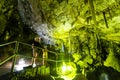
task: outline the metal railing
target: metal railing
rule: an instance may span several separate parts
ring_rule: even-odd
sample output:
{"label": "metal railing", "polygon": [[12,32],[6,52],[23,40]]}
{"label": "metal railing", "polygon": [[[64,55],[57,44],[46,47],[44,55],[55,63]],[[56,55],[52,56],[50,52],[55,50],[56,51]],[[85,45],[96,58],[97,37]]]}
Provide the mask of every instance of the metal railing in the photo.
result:
{"label": "metal railing", "polygon": [[[0,47],[1,47],[15,43],[15,47],[13,53],[13,55],[4,60],[0,62],[0,67],[2,65],[11,59],[12,59],[12,63],[11,72],[14,72],[15,65],[16,61],[16,57],[19,56],[23,56],[25,58],[34,58],[32,57],[18,54],[19,52],[18,53],[19,47],[20,44],[25,45],[29,47],[32,47],[32,45],[25,43],[17,41],[12,41],[14,42],[4,43],[6,44],[1,44]],[[46,61],[55,62],[56,68],[57,66],[58,61],[59,62],[66,61],[64,60],[58,60],[58,58],[59,54],[55,52],[48,50],[47,51],[55,55],[55,60],[51,59],[48,58]],[[35,59],[43,60],[43,58],[36,57],[38,58]],[[35,46],[37,48],[41,50],[44,49],[36,46]],[[66,62],[69,61],[68,59]]]}

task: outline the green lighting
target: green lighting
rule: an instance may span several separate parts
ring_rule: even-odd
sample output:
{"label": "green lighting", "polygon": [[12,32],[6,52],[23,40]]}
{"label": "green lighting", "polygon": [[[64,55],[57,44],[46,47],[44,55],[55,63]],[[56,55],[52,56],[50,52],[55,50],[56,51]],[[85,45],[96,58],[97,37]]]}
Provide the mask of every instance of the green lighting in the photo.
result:
{"label": "green lighting", "polygon": [[72,66],[68,65],[64,65],[63,67],[62,65],[62,74],[65,75],[71,73],[72,69],[73,70]]}
{"label": "green lighting", "polygon": [[69,72],[71,70],[71,66],[68,66],[67,70],[68,68]]}
{"label": "green lighting", "polygon": [[67,67],[66,66],[62,66],[62,70],[64,73],[67,69]]}
{"label": "green lighting", "polygon": [[76,67],[74,63],[72,62],[63,62],[61,66],[57,68],[59,69],[57,71],[59,75],[63,78],[65,79],[63,80],[71,80],[75,77],[76,73]]}

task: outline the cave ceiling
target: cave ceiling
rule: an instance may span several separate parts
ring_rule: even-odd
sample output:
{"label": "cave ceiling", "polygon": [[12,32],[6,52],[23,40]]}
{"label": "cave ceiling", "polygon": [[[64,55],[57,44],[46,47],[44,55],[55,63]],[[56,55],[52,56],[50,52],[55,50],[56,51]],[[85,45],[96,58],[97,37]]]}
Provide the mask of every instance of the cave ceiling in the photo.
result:
{"label": "cave ceiling", "polygon": [[[102,39],[112,40],[118,42],[119,42],[119,33],[120,17],[119,13],[120,13],[119,9],[120,7],[120,0],[17,0],[17,9],[18,9],[20,14],[23,21],[23,23],[30,25],[32,24],[32,27],[36,30],[38,34],[41,34],[41,32],[50,36],[54,38],[64,39],[69,37],[70,36],[83,36],[89,32],[93,32],[97,34],[99,34]],[[13,10],[15,5],[11,5],[12,0],[11,0],[8,2],[0,0],[1,1],[0,10],[1,8],[1,13],[0,20],[4,22],[0,22],[1,26],[2,24],[0,35],[3,32],[5,27],[4,27],[7,21],[4,20],[4,17],[7,15],[8,20],[10,15],[11,16],[14,12],[14,10]],[[8,7],[4,7],[7,5],[8,5]],[[28,3],[29,1],[29,5]],[[114,40],[113,38],[114,36]]]}
{"label": "cave ceiling", "polygon": [[[107,58],[106,64],[110,66],[112,66],[120,71],[119,68],[120,50],[119,45],[120,47],[120,0],[0,0],[0,40],[1,42],[6,40],[10,41],[17,40],[22,41],[23,38],[27,43],[27,40],[32,38],[36,36],[30,31],[27,27],[36,31],[38,35],[45,37],[43,38],[47,38],[51,37],[55,39],[59,39],[64,43],[66,50],[63,50],[70,53],[78,53],[78,54],[74,54],[79,58],[75,61],[76,63],[81,65],[80,59],[81,60],[86,64],[82,65],[85,66],[91,64],[97,66],[99,61],[102,65],[106,58]],[[61,49],[61,42],[59,47],[62,53],[63,46],[63,44]],[[110,55],[107,59],[108,53],[110,53]],[[114,65],[112,61],[116,62]],[[2,37],[4,39],[1,41]],[[112,55],[115,54],[114,56]],[[115,57],[117,56],[118,58]]]}
{"label": "cave ceiling", "polygon": [[[114,41],[118,41],[117,35],[118,37],[119,33],[120,17],[120,14],[119,16],[120,10],[119,12],[120,4],[119,6],[120,2],[119,0],[36,0],[36,2],[33,2],[33,0],[30,0],[30,2],[33,6],[34,10],[33,11],[35,15],[39,17],[37,10],[38,7],[38,12],[40,9],[40,12],[44,15],[42,15],[47,24],[49,24],[50,36],[54,37],[55,38],[59,38],[61,39],[66,38],[70,35],[74,36],[78,36],[82,34],[84,34],[87,32],[84,30],[89,29],[89,30],[91,29],[96,33],[106,34],[105,35],[101,37],[104,38],[112,40],[110,36],[115,37],[117,38],[114,38]],[[37,7],[35,6],[36,4],[34,3],[37,3]],[[114,30],[118,29],[117,32]],[[111,35],[109,35],[110,33]],[[114,36],[115,35],[117,36]],[[109,36],[109,39],[108,37]]]}
{"label": "cave ceiling", "polygon": [[[85,57],[82,56],[88,56],[84,58],[86,59],[83,59],[83,62],[92,64],[99,65],[97,62],[97,61],[103,64],[101,60],[100,62],[100,59],[103,60],[106,60],[105,65],[113,66],[114,65],[108,63],[109,61],[107,57],[104,56],[108,54],[114,53],[115,55],[114,47],[111,47],[117,44],[116,43],[120,44],[120,20],[120,0],[39,0],[38,2],[39,8],[45,17],[46,23],[50,25],[49,27],[50,33],[49,33],[53,38],[62,39],[64,42],[65,46],[68,50],[69,53],[77,53],[83,57],[81,59]],[[104,59],[103,58],[103,57],[100,58],[100,55],[103,55],[104,57]],[[104,47],[106,52],[102,51]],[[113,67],[116,69],[117,69],[117,67]],[[102,54],[106,53],[104,55]],[[111,63],[113,61],[109,62]],[[119,48],[118,51],[119,53]],[[112,61],[112,58],[110,58],[111,59]]]}

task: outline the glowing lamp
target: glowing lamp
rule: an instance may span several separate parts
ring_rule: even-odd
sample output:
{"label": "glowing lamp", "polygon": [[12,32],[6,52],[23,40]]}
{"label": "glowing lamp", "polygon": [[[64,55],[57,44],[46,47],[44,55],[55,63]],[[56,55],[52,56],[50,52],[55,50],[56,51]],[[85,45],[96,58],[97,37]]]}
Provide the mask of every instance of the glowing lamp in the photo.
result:
{"label": "glowing lamp", "polygon": [[63,64],[61,67],[59,67],[58,71],[57,71],[60,76],[66,80],[71,80],[75,77],[76,73],[76,67],[74,63],[70,62],[66,63],[68,62],[65,63],[64,61]]}

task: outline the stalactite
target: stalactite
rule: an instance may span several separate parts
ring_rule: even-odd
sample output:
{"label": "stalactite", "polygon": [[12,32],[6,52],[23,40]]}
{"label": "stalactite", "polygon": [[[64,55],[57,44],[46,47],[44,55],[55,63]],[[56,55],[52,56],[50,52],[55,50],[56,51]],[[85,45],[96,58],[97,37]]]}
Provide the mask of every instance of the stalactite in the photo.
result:
{"label": "stalactite", "polygon": [[56,0],[60,3],[64,0]]}
{"label": "stalactite", "polygon": [[87,25],[88,23],[89,25],[92,19],[92,16],[90,16],[86,18]]}
{"label": "stalactite", "polygon": [[84,4],[87,4],[88,2],[88,0],[84,0]]}
{"label": "stalactite", "polygon": [[109,15],[111,20],[112,20],[112,16],[109,8]]}
{"label": "stalactite", "polygon": [[65,0],[67,1],[67,5],[69,0]]}
{"label": "stalactite", "polygon": [[105,12],[103,12],[103,15],[105,23],[107,28],[109,28],[108,25],[107,20],[105,14]]}
{"label": "stalactite", "polygon": [[89,3],[92,14],[93,20],[96,25],[96,19],[94,7],[93,0],[89,0]]}

